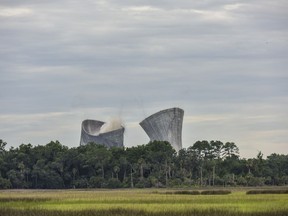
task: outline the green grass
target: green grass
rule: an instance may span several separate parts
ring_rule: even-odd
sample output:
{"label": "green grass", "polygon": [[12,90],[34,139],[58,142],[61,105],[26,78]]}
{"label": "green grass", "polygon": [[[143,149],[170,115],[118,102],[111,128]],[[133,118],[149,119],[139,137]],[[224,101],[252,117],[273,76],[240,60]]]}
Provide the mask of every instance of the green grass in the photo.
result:
{"label": "green grass", "polygon": [[100,215],[104,216],[117,215],[125,216],[132,215],[157,216],[181,216],[192,215],[196,216],[200,215],[219,216],[233,215],[238,216],[288,216],[288,194],[271,194],[268,196],[264,194],[256,194],[252,196],[246,195],[246,190],[233,190],[231,194],[221,195],[214,195],[214,190],[204,190],[200,193],[209,193],[209,197],[200,195],[194,196],[182,190],[153,190],[16,190],[0,191],[0,216],[29,216],[53,216],[69,216],[95,216]]}

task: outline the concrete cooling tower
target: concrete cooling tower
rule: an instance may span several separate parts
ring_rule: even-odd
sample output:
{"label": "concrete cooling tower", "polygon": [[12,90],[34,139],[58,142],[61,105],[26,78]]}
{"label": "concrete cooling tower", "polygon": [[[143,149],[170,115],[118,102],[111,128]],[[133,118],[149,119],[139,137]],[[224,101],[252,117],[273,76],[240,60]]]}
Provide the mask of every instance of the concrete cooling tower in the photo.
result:
{"label": "concrete cooling tower", "polygon": [[149,137],[151,141],[168,141],[173,147],[176,151],[179,151],[182,147],[182,126],[183,122],[184,110],[183,110],[179,108],[172,108],[164,110],[163,110],[156,113],[148,117],[141,122],[140,123],[141,126],[145,131]]}
{"label": "concrete cooling tower", "polygon": [[120,121],[113,121],[106,123],[101,121],[93,120],[84,120],[82,123],[80,145],[85,145],[88,143],[92,142],[103,145],[109,148],[112,147],[123,147],[124,135],[124,127],[122,126]]}

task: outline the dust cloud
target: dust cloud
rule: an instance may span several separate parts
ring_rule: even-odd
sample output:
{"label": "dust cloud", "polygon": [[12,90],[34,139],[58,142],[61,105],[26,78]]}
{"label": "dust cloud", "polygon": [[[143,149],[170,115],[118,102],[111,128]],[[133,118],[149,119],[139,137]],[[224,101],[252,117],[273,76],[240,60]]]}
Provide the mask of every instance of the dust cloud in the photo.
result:
{"label": "dust cloud", "polygon": [[99,133],[102,134],[100,133],[105,133],[120,129],[122,127],[123,123],[121,118],[111,118],[110,120],[101,126]]}

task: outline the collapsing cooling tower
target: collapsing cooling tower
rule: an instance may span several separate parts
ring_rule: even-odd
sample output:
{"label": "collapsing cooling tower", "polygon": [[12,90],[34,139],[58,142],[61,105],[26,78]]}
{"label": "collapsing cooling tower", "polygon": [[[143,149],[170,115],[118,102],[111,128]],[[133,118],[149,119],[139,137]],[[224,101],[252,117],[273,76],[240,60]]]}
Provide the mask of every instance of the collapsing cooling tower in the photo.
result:
{"label": "collapsing cooling tower", "polygon": [[182,147],[182,126],[183,122],[184,110],[183,110],[179,108],[171,108],[169,109],[163,110],[156,113],[143,120],[140,124],[141,126],[145,131],[149,137],[151,141],[168,141],[173,147],[176,151],[179,151]]}
{"label": "collapsing cooling tower", "polygon": [[103,145],[109,148],[112,147],[123,147],[124,133],[124,127],[120,124],[122,123],[106,123],[101,121],[93,120],[84,120],[82,123],[80,145],[86,145],[87,143],[94,142],[94,143]]}

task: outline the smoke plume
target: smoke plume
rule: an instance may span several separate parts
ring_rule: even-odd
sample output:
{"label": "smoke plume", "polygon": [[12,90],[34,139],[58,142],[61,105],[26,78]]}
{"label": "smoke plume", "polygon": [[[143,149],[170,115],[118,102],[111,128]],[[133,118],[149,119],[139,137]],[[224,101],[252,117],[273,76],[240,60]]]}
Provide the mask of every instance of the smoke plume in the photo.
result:
{"label": "smoke plume", "polygon": [[100,134],[102,133],[106,133],[111,131],[116,130],[121,128],[123,124],[122,125],[122,120],[119,118],[112,118],[111,120],[102,125],[102,127],[101,127],[99,132]]}

